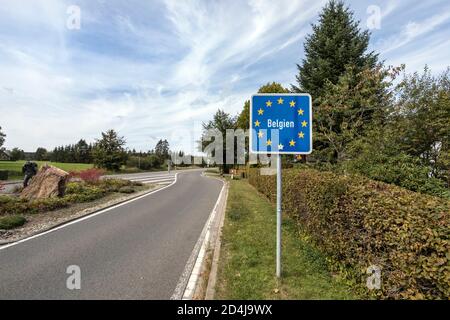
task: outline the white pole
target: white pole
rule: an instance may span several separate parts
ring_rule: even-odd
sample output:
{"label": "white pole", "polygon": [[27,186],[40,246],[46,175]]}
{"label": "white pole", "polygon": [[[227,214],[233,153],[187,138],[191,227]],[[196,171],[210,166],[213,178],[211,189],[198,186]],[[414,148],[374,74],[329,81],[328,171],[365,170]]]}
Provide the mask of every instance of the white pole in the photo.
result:
{"label": "white pole", "polygon": [[276,205],[277,213],[277,235],[276,268],[276,275],[279,279],[281,276],[281,234],[282,210],[281,206],[282,200],[282,175],[281,160],[281,156],[279,153],[277,156],[277,207]]}

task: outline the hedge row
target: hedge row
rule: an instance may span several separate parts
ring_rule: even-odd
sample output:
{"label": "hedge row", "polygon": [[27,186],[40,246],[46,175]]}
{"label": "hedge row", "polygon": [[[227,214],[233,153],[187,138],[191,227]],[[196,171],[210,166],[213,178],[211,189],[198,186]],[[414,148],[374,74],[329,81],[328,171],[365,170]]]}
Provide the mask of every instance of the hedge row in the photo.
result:
{"label": "hedge row", "polygon": [[[284,213],[296,219],[300,227],[329,258],[333,268],[340,270],[348,281],[360,294],[372,297],[394,299],[450,299],[450,225],[449,221],[450,209],[450,201],[444,199],[417,193],[395,186],[356,176],[347,176],[307,169],[290,169],[283,171],[283,203]],[[272,201],[276,200],[276,176],[261,176],[258,169],[250,169],[248,181]],[[371,264],[382,268],[381,290],[370,290],[366,287],[367,269]]]}

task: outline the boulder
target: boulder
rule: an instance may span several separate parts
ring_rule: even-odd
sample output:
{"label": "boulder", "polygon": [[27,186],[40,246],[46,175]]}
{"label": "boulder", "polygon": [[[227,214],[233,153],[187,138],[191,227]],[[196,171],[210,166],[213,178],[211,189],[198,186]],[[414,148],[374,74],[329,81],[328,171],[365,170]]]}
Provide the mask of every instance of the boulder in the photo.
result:
{"label": "boulder", "polygon": [[31,180],[28,186],[21,192],[21,197],[30,200],[55,197],[60,197],[64,196],[65,191],[67,182],[70,174],[58,168],[51,166],[45,165]]}

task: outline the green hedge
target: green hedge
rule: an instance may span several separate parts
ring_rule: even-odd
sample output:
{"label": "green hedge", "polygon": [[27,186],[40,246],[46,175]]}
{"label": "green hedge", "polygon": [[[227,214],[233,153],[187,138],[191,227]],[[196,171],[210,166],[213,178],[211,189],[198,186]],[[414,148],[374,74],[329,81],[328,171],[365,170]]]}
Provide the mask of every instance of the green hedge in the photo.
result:
{"label": "green hedge", "polygon": [[[403,299],[448,299],[450,295],[450,245],[449,241],[450,231],[449,215],[450,211],[450,201],[432,196],[417,193],[395,186],[356,176],[347,176],[307,169],[292,169],[283,171],[283,211],[297,220],[300,227],[329,258],[333,268],[340,271],[359,294],[380,298]],[[272,201],[276,200],[276,176],[261,176],[258,169],[250,169],[248,181]],[[371,265],[376,265],[382,268],[382,286],[380,290],[368,290],[365,284],[368,276],[365,271]]]}

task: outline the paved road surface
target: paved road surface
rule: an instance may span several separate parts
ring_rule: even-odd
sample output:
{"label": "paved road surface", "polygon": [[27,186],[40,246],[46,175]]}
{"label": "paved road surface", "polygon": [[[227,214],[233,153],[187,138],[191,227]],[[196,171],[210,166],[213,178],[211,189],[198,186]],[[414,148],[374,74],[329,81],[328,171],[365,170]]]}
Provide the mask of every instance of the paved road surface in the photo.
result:
{"label": "paved road surface", "polygon": [[[0,250],[0,299],[169,299],[172,295],[189,257],[206,221],[218,198],[222,185],[220,181],[200,176],[202,171],[189,171],[178,174],[176,183],[160,191],[130,203],[39,237]],[[70,275],[65,273],[69,265],[78,265],[81,270],[81,290],[67,290],[66,281]]]}

